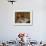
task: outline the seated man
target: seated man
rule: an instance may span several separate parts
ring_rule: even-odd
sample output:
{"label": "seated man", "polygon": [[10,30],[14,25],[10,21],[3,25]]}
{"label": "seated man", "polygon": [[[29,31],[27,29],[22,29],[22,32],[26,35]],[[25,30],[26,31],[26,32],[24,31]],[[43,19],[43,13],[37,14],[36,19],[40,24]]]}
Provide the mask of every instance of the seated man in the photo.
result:
{"label": "seated man", "polygon": [[23,15],[18,14],[17,17],[16,22],[19,23],[30,23],[30,20]]}

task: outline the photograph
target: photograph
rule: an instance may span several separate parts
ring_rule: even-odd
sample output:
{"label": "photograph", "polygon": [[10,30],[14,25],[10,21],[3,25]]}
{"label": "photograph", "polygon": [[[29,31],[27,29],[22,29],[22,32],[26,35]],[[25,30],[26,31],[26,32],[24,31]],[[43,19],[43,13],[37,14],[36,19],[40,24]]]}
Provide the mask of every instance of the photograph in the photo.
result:
{"label": "photograph", "polygon": [[32,25],[32,12],[28,11],[17,11],[19,12],[15,12],[15,24],[18,25]]}

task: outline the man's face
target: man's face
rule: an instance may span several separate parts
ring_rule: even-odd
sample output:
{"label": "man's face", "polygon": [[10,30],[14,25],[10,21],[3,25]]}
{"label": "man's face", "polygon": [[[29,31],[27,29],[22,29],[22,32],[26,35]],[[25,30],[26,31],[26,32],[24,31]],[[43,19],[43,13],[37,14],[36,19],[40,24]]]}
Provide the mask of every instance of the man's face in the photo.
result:
{"label": "man's face", "polygon": [[19,13],[17,16],[17,19],[21,18],[21,15]]}

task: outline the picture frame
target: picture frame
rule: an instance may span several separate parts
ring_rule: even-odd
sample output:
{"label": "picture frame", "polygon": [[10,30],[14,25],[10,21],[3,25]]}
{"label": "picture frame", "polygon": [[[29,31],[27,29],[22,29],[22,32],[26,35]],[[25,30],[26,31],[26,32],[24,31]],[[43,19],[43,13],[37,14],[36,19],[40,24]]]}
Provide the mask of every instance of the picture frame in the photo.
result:
{"label": "picture frame", "polygon": [[15,25],[20,26],[25,26],[23,25],[27,26],[30,25],[28,26],[32,25],[32,21],[33,23],[32,18],[32,11],[24,10],[16,10],[15,14],[15,18],[14,21],[15,19],[14,23]]}

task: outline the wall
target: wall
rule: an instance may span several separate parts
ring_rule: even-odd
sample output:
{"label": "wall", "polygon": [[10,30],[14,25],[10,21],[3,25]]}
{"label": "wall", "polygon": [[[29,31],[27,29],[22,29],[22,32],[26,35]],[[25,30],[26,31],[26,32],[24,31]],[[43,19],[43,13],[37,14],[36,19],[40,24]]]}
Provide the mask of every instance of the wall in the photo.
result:
{"label": "wall", "polygon": [[[13,5],[9,2],[6,0],[0,0],[0,40],[12,40],[10,39],[15,40],[15,38],[16,38],[18,33],[21,32],[25,32],[31,35],[30,37],[34,40],[40,41],[41,40],[45,41],[46,39],[46,35],[45,37],[46,33],[46,20],[45,22],[46,18],[46,1],[44,0],[17,0]],[[31,11],[32,9],[33,13],[33,25],[31,26],[15,26],[13,22],[14,22],[14,14],[16,10],[27,10]]]}

